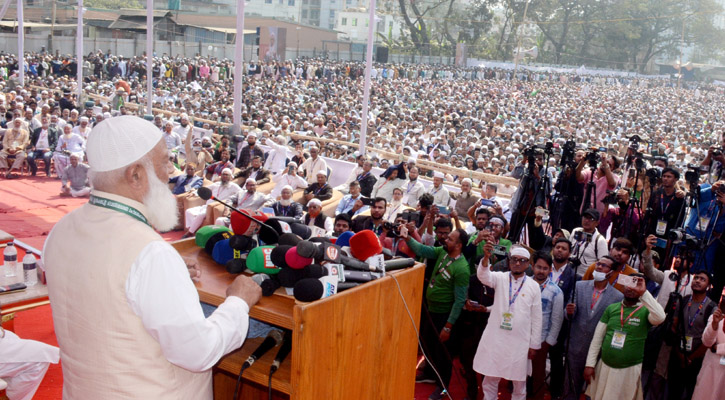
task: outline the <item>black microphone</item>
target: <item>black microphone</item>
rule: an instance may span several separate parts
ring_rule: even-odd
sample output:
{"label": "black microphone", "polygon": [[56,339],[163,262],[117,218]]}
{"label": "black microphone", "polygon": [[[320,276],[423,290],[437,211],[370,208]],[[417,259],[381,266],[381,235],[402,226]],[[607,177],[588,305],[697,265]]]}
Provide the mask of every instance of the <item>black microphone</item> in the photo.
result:
{"label": "black microphone", "polygon": [[260,345],[254,351],[243,364],[241,370],[243,371],[253,365],[255,361],[262,357],[263,355],[274,347],[281,343],[283,336],[281,330],[274,330],[270,331],[268,335]]}
{"label": "black microphone", "polygon": [[[351,257],[342,256],[340,261],[345,267],[356,270],[363,271],[382,272],[381,270],[364,262]],[[386,272],[389,271],[397,270],[411,267],[415,265],[415,260],[411,258],[398,258],[385,261],[384,263]]]}
{"label": "black microphone", "polygon": [[263,296],[270,296],[280,287],[280,283],[276,280],[271,278],[269,275],[263,273],[259,273],[252,276],[251,279],[261,287]]}
{"label": "black microphone", "polygon": [[292,331],[285,331],[283,342],[270,368],[270,376],[276,372],[279,368],[281,364],[285,359],[291,351],[292,341]]}
{"label": "black microphone", "polygon": [[374,275],[370,272],[362,271],[353,271],[345,270],[344,273],[345,281],[360,282],[368,282],[377,279],[378,277]]}

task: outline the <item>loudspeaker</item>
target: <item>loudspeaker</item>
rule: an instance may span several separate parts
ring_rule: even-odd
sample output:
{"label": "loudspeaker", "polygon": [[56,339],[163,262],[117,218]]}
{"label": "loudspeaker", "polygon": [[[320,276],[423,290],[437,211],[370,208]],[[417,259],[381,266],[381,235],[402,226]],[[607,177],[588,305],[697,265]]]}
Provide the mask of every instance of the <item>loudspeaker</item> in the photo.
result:
{"label": "loudspeaker", "polygon": [[380,46],[376,48],[376,62],[383,63],[387,63],[388,61],[388,56],[389,48]]}

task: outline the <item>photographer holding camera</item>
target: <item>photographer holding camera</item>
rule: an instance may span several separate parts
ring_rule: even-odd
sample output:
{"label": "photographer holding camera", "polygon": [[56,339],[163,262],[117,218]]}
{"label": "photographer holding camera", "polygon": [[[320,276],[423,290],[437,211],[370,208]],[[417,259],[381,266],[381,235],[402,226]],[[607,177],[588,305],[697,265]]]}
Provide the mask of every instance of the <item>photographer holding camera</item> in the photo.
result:
{"label": "photographer holding camera", "polygon": [[608,254],[608,247],[606,238],[597,229],[599,224],[600,216],[599,211],[593,208],[589,208],[582,213],[581,223],[581,227],[575,228],[571,233],[570,238],[574,246],[572,253],[572,264],[576,269],[578,275],[583,276],[589,266],[595,262],[602,256]]}
{"label": "photographer holding camera", "polygon": [[[602,151],[601,147],[600,149],[591,151],[580,161],[576,168],[575,172],[577,180],[580,184],[594,185],[595,186],[585,188],[585,194],[580,209],[584,210],[592,208],[596,209],[599,213],[603,212],[605,207],[601,200],[605,198],[608,191],[614,190],[619,183],[619,178],[612,172],[620,167],[621,161],[615,156],[606,155],[600,156],[597,151]],[[583,171],[586,165],[590,167],[587,171]]]}
{"label": "photographer holding camera", "polygon": [[668,231],[672,230],[681,225],[684,214],[680,212],[684,204],[685,191],[677,191],[676,184],[680,177],[680,172],[670,166],[662,170],[661,179],[661,187],[652,194],[647,207],[648,213],[646,221],[645,232],[646,235],[656,235],[659,239],[655,249],[660,255],[661,259],[665,259],[664,255],[667,244],[666,236]]}
{"label": "photographer holding camera", "polygon": [[603,232],[608,232],[610,225],[612,226],[611,237],[615,238],[624,237],[637,244],[640,219],[640,212],[635,203],[630,201],[630,193],[628,189],[622,188],[615,192],[612,192],[603,200],[606,205],[602,218],[599,225],[599,230]]}

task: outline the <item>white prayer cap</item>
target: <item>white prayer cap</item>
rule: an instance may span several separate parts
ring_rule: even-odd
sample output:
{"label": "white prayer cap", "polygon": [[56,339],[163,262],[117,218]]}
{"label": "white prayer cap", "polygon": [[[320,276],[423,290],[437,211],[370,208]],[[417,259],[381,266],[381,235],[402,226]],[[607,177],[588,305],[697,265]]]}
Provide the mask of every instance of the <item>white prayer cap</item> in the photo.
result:
{"label": "white prayer cap", "polygon": [[97,172],[112,171],[127,166],[148,154],[159,142],[162,138],[162,132],[150,122],[135,116],[119,116],[112,118],[105,119],[92,130],[87,141],[86,152],[91,170]]}
{"label": "white prayer cap", "polygon": [[327,172],[324,170],[319,170],[316,174],[316,175],[320,176],[318,175],[322,175],[326,177],[327,177]]}
{"label": "white prayer cap", "polygon": [[294,191],[293,187],[290,185],[285,185],[284,187],[283,185],[282,191],[283,191],[287,189],[291,190],[289,191]]}
{"label": "white prayer cap", "polygon": [[466,182],[470,185],[472,185],[472,180],[469,178],[465,178],[461,180],[461,184],[466,183]]}
{"label": "white prayer cap", "polygon": [[223,170],[222,168],[221,175],[222,175],[228,172],[229,174],[233,174],[233,171],[229,168],[224,168]]}
{"label": "white prayer cap", "polygon": [[442,172],[436,171],[435,170],[433,177],[435,178],[439,178],[443,179],[444,178],[444,174]]}
{"label": "white prayer cap", "polygon": [[525,248],[521,246],[512,246],[511,250],[510,251],[510,256],[514,256],[530,259],[530,252]]}
{"label": "white prayer cap", "polygon": [[245,182],[245,187],[247,183],[251,183],[250,182],[255,184],[255,186],[257,182],[256,181],[254,178],[248,178]]}
{"label": "white prayer cap", "polygon": [[308,208],[310,206],[316,205],[320,207],[322,206],[322,204],[321,200],[317,198],[312,198],[307,204]]}

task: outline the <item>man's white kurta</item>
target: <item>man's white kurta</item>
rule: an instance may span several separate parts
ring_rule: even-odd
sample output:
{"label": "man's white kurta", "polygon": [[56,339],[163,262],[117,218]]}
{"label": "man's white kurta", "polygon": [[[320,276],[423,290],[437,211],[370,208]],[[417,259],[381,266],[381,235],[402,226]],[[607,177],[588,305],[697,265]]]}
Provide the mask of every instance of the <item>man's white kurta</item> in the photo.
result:
{"label": "man's white kurta", "polygon": [[490,314],[487,326],[481,338],[473,363],[474,370],[482,375],[502,378],[515,381],[522,381],[526,379],[528,362],[528,348],[539,349],[541,342],[542,317],[541,294],[539,286],[530,276],[517,279],[511,278],[513,295],[525,279],[523,286],[511,308],[513,330],[506,330],[501,328],[503,313],[509,312],[509,272],[491,272],[489,266],[484,267],[479,265],[477,275],[482,284],[495,288],[494,304],[489,308]]}

